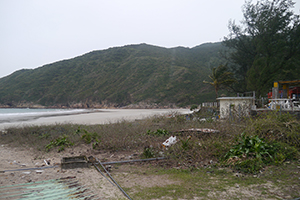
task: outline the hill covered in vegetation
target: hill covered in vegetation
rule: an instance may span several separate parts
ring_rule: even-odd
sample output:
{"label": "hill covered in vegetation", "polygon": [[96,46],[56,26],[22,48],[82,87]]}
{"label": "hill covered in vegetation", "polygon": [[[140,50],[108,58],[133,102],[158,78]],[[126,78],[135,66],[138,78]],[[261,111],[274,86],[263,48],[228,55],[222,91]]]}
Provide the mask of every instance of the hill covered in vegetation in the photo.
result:
{"label": "hill covered in vegetation", "polygon": [[191,48],[178,47],[174,48],[166,48],[144,44],[123,46],[102,50],[94,51],[72,59],[64,60],[53,63],[34,69],[25,69],[17,71],[6,77],[0,79],[0,103],[2,106],[13,107],[32,104],[37,104],[45,106],[68,107],[82,107],[127,106],[125,105],[144,103],[154,105],[174,105],[181,106],[194,104],[213,99],[215,95],[209,86],[203,84],[203,80],[207,77],[210,72],[212,67],[216,67],[223,62],[220,53],[224,47],[219,43],[209,43]]}

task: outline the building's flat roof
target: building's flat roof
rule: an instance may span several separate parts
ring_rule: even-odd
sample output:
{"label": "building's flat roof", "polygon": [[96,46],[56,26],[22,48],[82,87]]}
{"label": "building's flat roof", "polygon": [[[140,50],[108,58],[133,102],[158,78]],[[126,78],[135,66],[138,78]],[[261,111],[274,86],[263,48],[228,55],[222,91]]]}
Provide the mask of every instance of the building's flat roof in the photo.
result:
{"label": "building's flat roof", "polygon": [[219,97],[221,98],[217,98],[217,100],[237,100],[250,99],[254,99],[254,97]]}

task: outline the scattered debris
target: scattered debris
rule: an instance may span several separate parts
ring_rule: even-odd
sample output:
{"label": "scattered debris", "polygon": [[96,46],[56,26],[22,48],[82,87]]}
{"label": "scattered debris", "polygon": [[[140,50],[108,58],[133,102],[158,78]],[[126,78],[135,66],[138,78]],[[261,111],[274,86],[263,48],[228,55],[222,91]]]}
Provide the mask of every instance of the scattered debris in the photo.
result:
{"label": "scattered debris", "polygon": [[[121,187],[113,178],[103,165],[97,158],[95,158],[98,163],[99,163],[106,173],[114,183],[120,190],[128,199],[132,200],[129,196]],[[97,166],[95,165],[94,165],[95,167]],[[99,172],[101,171],[99,170],[98,170]]]}
{"label": "scattered debris", "polygon": [[106,165],[105,167],[107,171],[111,172],[112,168],[112,166],[110,165]]}
{"label": "scattered debris", "polygon": [[44,163],[48,166],[50,165],[50,160],[49,159],[45,160],[47,159],[44,159]]}
{"label": "scattered debris", "polygon": [[162,143],[164,147],[168,147],[176,143],[177,141],[176,140],[176,136],[173,136],[169,137],[166,141]]}
{"label": "scattered debris", "polygon": [[103,165],[119,164],[123,163],[136,162],[152,161],[154,161],[166,159],[165,157],[159,157],[155,158],[141,159],[130,160],[118,161],[106,162],[102,162]]}
{"label": "scattered debris", "polygon": [[232,157],[227,160],[227,164],[234,164],[239,161],[242,160],[236,156],[234,156]]}
{"label": "scattered debris", "polygon": [[87,160],[86,156],[76,156],[74,157],[63,157],[61,161],[61,168],[64,169],[83,168],[85,168],[89,166],[89,164]]}
{"label": "scattered debris", "polygon": [[42,174],[43,172],[43,170],[36,170],[36,174]]}
{"label": "scattered debris", "polygon": [[206,128],[193,128],[189,129],[182,129],[175,132],[195,132],[210,133],[215,133],[219,132],[218,130]]}

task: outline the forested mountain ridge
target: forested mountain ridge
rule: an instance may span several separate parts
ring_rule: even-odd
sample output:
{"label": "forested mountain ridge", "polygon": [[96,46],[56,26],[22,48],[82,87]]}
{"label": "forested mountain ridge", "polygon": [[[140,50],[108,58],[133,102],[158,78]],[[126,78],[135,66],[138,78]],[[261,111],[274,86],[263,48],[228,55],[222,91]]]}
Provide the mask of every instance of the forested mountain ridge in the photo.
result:
{"label": "forested mountain ridge", "polygon": [[217,66],[223,62],[219,52],[224,48],[220,43],[209,43],[191,48],[178,47],[174,48],[166,48],[144,44],[124,46],[95,51],[70,59],[60,61],[34,69],[25,69],[17,71],[6,77],[0,79],[0,104],[3,106],[10,106],[15,107],[22,104],[26,105],[29,103],[47,106],[84,107],[100,107],[105,105],[122,106],[144,102],[151,104],[170,105],[168,104],[183,105],[189,105],[209,100],[213,100],[214,96],[213,92],[208,86],[203,84],[203,80],[208,77],[212,67]]}

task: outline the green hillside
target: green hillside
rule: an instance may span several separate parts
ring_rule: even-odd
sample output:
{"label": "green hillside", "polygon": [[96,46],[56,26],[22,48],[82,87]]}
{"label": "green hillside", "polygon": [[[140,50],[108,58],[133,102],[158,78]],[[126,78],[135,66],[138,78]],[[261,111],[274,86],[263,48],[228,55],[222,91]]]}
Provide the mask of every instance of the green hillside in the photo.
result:
{"label": "green hillside", "polygon": [[21,103],[30,103],[48,106],[62,106],[73,107],[77,104],[92,106],[110,105],[119,106],[134,104],[141,102],[154,103],[162,105],[175,104],[180,106],[198,103],[209,100],[213,100],[214,96],[213,90],[202,83],[211,71],[211,67],[216,67],[222,62],[219,52],[223,47],[220,43],[208,43],[192,48],[185,48],[181,47],[173,48],[165,48],[143,44],[112,48],[105,50],[94,51],[74,58],[53,63],[34,69],[25,69],[17,71],[10,75],[0,79],[0,105],[18,106]]}

